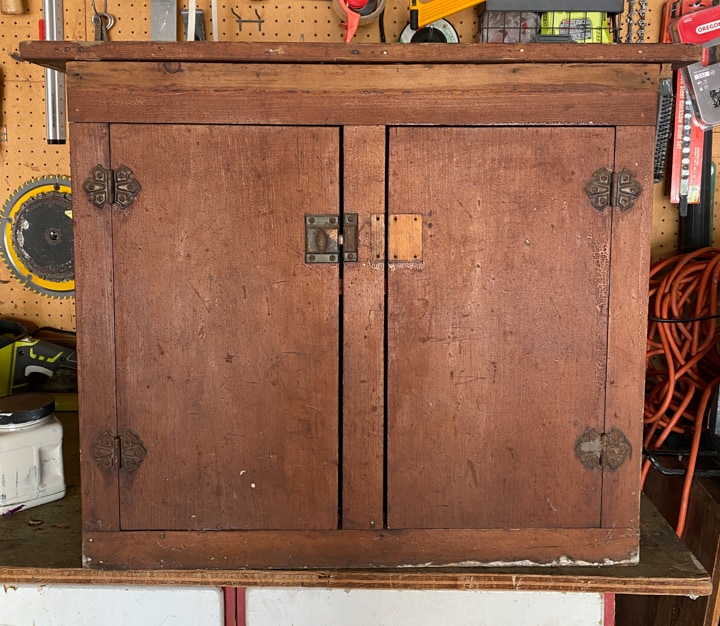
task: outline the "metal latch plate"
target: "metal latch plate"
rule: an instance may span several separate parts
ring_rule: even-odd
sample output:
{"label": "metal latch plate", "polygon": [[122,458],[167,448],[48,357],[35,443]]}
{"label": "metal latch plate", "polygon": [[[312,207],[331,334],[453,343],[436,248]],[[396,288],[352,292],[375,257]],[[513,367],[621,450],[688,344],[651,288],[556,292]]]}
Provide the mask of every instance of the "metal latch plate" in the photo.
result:
{"label": "metal latch plate", "polygon": [[344,261],[357,261],[358,225],[358,214],[345,214],[343,221],[343,231],[340,230],[340,218],[336,215],[305,215],[305,238],[306,242],[305,259],[306,263],[337,263],[341,255]]}

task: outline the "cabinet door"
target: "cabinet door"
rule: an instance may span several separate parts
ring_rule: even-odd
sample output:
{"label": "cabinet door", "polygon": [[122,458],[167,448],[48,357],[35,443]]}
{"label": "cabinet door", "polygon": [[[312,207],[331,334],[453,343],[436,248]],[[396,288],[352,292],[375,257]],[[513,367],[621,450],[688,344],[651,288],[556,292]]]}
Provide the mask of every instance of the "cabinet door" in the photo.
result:
{"label": "cabinet door", "polygon": [[610,128],[445,128],[392,128],[389,137],[389,235],[391,248],[393,221],[398,214],[419,214],[423,224],[422,261],[390,263],[388,283],[388,525],[392,528],[576,528],[601,526],[602,472],[585,468],[574,453],[577,440],[588,428],[603,433],[607,358],[610,243],[612,211],[597,212],[582,191],[596,169],[613,166],[614,130]]}
{"label": "cabinet door", "polygon": [[120,472],[120,529],[325,529],[337,527],[338,487],[338,264],[305,265],[304,215],[339,212],[339,137],[337,128],[182,125],[112,125],[110,142],[113,167],[128,166],[143,187],[134,203],[125,210],[113,208],[113,229],[118,433],[133,432],[141,439],[148,453],[136,473]]}

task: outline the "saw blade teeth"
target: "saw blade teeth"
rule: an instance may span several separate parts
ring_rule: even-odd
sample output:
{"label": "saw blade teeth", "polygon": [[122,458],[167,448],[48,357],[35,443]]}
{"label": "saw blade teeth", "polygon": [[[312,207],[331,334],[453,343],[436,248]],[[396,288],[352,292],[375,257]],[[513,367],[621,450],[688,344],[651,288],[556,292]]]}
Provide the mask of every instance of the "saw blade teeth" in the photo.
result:
{"label": "saw blade teeth", "polygon": [[[67,299],[74,297],[74,279],[72,261],[71,177],[66,175],[59,174],[34,177],[14,191],[3,205],[0,239],[0,255],[12,278],[16,279],[24,288],[48,298]],[[44,200],[57,205],[53,208],[58,209],[57,203],[69,201],[70,210],[62,211],[62,215],[70,220],[68,233],[68,225],[63,222],[59,224],[50,224],[39,238],[35,231],[35,239],[41,251],[53,250],[62,257],[61,262],[44,272],[42,263],[47,260],[36,261],[32,257],[32,253],[24,249],[26,238],[25,231],[31,229],[27,214],[38,207]],[[15,217],[22,217],[22,223],[15,224]]]}

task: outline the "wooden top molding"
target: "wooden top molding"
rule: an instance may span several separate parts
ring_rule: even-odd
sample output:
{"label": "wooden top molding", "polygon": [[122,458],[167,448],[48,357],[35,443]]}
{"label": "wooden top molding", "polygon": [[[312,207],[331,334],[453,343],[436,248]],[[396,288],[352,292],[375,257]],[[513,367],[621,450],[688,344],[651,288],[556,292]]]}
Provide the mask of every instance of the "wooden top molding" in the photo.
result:
{"label": "wooden top molding", "polygon": [[385,44],[365,44],[279,43],[275,44],[236,42],[112,42],[24,41],[19,43],[19,52],[13,58],[64,71],[67,61],[92,61],[211,62],[240,63],[266,62],[287,63],[356,63],[360,64],[409,63],[456,64],[559,63],[624,63],[686,65],[700,60],[701,50],[699,46],[684,44],[566,44],[562,43],[508,44],[434,44],[410,45],[397,43]]}

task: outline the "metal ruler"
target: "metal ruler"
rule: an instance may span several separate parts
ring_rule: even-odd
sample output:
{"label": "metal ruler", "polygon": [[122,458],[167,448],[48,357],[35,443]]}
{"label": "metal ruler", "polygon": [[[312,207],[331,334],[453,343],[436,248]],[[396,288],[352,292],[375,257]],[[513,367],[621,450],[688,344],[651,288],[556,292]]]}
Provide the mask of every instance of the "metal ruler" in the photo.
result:
{"label": "metal ruler", "polygon": [[[45,69],[46,106],[46,118],[47,140],[48,144],[64,144],[66,140],[66,123],[67,119],[66,108],[65,75],[57,70]],[[62,0],[43,0],[43,14],[44,32],[42,36],[45,40],[54,41],[64,40],[63,4]]]}

